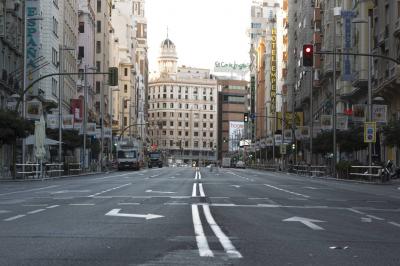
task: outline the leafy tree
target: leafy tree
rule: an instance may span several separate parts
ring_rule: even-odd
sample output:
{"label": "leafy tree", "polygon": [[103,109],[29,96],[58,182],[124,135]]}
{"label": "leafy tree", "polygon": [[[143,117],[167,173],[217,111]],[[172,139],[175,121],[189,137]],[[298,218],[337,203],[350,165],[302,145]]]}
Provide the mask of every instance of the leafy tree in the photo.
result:
{"label": "leafy tree", "polygon": [[17,112],[8,110],[0,110],[0,145],[7,143],[11,144],[15,142],[17,138],[24,138],[31,134],[33,134],[34,130],[34,126],[33,122],[28,120],[21,117]]}
{"label": "leafy tree", "polygon": [[397,121],[392,121],[386,125],[383,129],[383,133],[385,137],[384,143],[389,146],[394,147],[392,146],[400,147],[400,120],[395,120]]}

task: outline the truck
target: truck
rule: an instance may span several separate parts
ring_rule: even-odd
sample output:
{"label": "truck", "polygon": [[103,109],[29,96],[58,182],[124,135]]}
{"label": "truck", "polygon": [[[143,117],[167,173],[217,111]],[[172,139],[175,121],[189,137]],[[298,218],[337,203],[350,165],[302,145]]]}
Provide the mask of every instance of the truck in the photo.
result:
{"label": "truck", "polygon": [[231,167],[231,158],[229,157],[223,157],[222,160],[222,165],[220,165],[224,168],[227,167],[227,168]]}
{"label": "truck", "polygon": [[117,144],[117,164],[118,170],[129,169],[139,170],[141,165],[140,160],[140,153],[139,148],[134,145],[133,143],[125,142],[120,142],[118,143]]}
{"label": "truck", "polygon": [[157,151],[153,151],[148,153],[148,166],[149,168],[156,167],[162,168],[163,167],[163,163],[162,156],[161,152]]}

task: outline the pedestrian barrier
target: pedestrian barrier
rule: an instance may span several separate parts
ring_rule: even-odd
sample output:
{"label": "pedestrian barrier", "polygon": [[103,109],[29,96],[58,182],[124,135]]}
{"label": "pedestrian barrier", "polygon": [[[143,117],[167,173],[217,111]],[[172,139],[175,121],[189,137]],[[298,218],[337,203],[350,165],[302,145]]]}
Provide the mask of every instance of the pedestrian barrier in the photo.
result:
{"label": "pedestrian barrier", "polygon": [[360,177],[366,177],[371,181],[375,178],[382,178],[382,173],[381,175],[383,168],[380,166],[358,166],[352,165],[350,169],[351,169],[350,175]]}
{"label": "pedestrian barrier", "polygon": [[82,171],[81,167],[81,163],[68,163],[67,166],[68,175],[78,174]]}
{"label": "pedestrian barrier", "polygon": [[327,175],[328,167],[324,165],[314,165],[316,166],[301,164],[303,165],[288,165],[289,169],[289,172],[295,173],[300,175],[319,176],[323,176]]}
{"label": "pedestrian barrier", "polygon": [[39,178],[40,176],[40,164],[36,163],[28,163],[24,164],[16,164],[16,172],[17,178]]}
{"label": "pedestrian barrier", "polygon": [[61,175],[64,171],[63,166],[65,165],[62,163],[55,163],[51,164],[46,164],[45,167],[45,172],[47,177],[53,177],[59,175]]}

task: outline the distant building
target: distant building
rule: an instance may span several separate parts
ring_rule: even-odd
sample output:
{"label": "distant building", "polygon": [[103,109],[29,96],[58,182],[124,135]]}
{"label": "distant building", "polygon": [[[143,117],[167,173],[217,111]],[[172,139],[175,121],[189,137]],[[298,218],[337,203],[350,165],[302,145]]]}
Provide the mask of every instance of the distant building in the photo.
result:
{"label": "distant building", "polygon": [[217,139],[217,81],[211,77],[210,70],[188,67],[177,67],[178,58],[175,45],[169,38],[162,42],[160,49],[160,55],[158,60],[159,66],[159,73],[154,77],[150,79],[149,86],[149,137],[152,147],[163,151],[172,160],[182,160],[187,162],[196,161],[216,161]]}
{"label": "distant building", "polygon": [[[249,85],[248,81],[242,80],[235,80],[217,77],[218,91],[218,158],[220,161],[222,157],[235,151],[239,151],[239,144],[241,139],[249,139],[251,135],[250,132],[249,123],[244,123],[244,114],[249,112],[250,104]],[[231,126],[244,126],[238,130],[239,134],[231,134],[234,129]],[[235,123],[232,125],[231,122]]]}

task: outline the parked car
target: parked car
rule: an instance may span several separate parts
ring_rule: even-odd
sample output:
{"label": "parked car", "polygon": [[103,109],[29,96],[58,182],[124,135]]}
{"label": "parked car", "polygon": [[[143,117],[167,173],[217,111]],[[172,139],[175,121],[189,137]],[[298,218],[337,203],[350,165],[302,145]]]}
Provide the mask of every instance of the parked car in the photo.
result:
{"label": "parked car", "polygon": [[245,168],[245,163],[242,161],[238,161],[236,164],[236,168]]}

